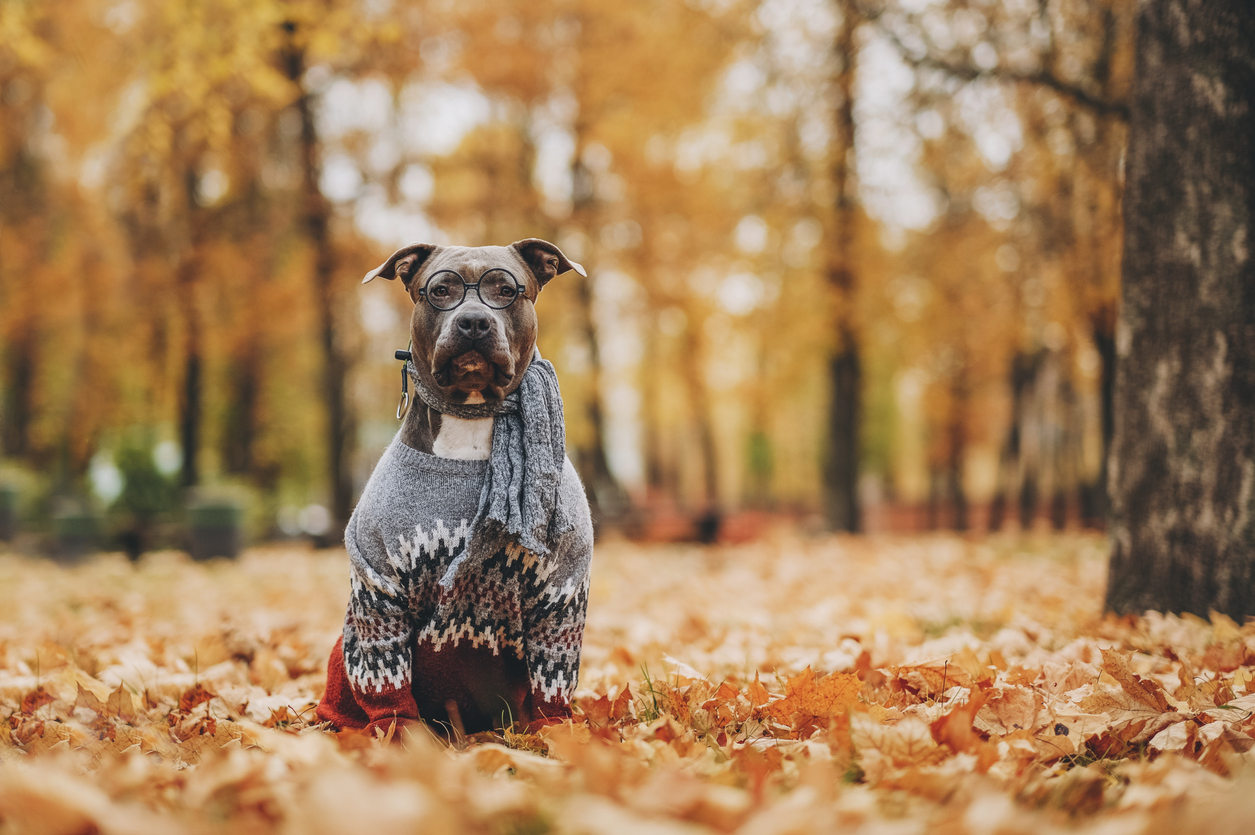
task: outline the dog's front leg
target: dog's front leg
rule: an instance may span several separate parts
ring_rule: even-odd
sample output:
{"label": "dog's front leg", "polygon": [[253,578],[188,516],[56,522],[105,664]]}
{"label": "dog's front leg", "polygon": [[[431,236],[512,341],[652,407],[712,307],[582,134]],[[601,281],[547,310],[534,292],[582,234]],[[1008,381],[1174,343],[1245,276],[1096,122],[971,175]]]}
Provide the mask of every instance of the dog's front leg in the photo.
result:
{"label": "dog's front leg", "polygon": [[574,531],[567,535],[552,557],[554,565],[542,573],[537,558],[534,573],[529,578],[524,604],[526,637],[525,650],[529,676],[531,716],[527,724],[529,730],[571,718],[571,699],[577,684],[587,608],[592,548],[591,536],[585,536],[583,531]]}
{"label": "dog's front leg", "polygon": [[412,662],[414,629],[407,603],[399,591],[385,588],[378,577],[361,570],[355,561],[351,561],[353,590],[346,616],[342,640],[337,643],[329,663],[327,689],[317,711],[319,718],[341,727],[386,731],[395,722],[417,722],[420,716],[412,690]]}

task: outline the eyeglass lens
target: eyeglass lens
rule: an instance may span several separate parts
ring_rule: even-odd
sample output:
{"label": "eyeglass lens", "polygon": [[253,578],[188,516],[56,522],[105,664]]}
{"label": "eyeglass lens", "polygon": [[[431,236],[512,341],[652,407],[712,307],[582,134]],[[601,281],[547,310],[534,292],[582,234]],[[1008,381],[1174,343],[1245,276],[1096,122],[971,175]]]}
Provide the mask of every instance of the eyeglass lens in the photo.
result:
{"label": "eyeglass lens", "polygon": [[[478,282],[478,292],[481,299],[488,306],[498,309],[506,307],[514,302],[518,294],[516,281],[509,272],[499,269],[487,271]],[[449,310],[463,302],[467,286],[459,274],[448,271],[437,273],[430,279],[426,287],[426,295],[430,303],[435,307],[442,310]]]}
{"label": "eyeglass lens", "polygon": [[513,303],[518,293],[515,279],[511,274],[503,270],[498,269],[487,271],[481,278],[477,289],[483,302],[493,308],[503,308]]}

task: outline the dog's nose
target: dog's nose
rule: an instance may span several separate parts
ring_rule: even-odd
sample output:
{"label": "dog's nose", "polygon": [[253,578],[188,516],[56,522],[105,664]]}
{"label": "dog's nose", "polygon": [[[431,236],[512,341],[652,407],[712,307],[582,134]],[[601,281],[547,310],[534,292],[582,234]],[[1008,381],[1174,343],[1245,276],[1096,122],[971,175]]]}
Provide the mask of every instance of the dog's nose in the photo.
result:
{"label": "dog's nose", "polygon": [[466,311],[458,316],[456,323],[459,331],[468,338],[472,340],[477,340],[487,335],[491,329],[491,319],[485,311]]}

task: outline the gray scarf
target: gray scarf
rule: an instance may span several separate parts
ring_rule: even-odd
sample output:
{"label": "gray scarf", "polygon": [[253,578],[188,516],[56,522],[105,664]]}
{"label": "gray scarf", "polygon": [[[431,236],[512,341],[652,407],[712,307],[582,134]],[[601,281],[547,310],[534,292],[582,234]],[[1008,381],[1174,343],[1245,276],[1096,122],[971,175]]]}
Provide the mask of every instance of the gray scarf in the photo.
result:
{"label": "gray scarf", "polygon": [[479,504],[467,544],[452,561],[439,585],[450,589],[457,573],[464,564],[479,565],[511,539],[536,555],[549,556],[551,544],[575,525],[558,500],[565,459],[565,430],[562,401],[555,370],[537,351],[519,386],[501,402],[469,405],[449,403],[423,384],[412,361],[405,364],[419,399],[439,413],[465,419],[495,417],[490,457]]}

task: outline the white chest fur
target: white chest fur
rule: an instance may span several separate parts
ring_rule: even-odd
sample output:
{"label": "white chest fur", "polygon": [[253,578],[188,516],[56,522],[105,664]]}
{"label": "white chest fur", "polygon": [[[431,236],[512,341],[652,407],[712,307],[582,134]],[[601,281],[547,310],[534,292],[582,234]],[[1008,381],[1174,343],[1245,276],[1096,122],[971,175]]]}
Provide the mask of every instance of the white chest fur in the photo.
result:
{"label": "white chest fur", "polygon": [[441,416],[440,428],[432,448],[435,455],[441,457],[465,460],[485,460],[490,457],[494,419],[490,417],[478,419],[462,419],[445,414]]}

